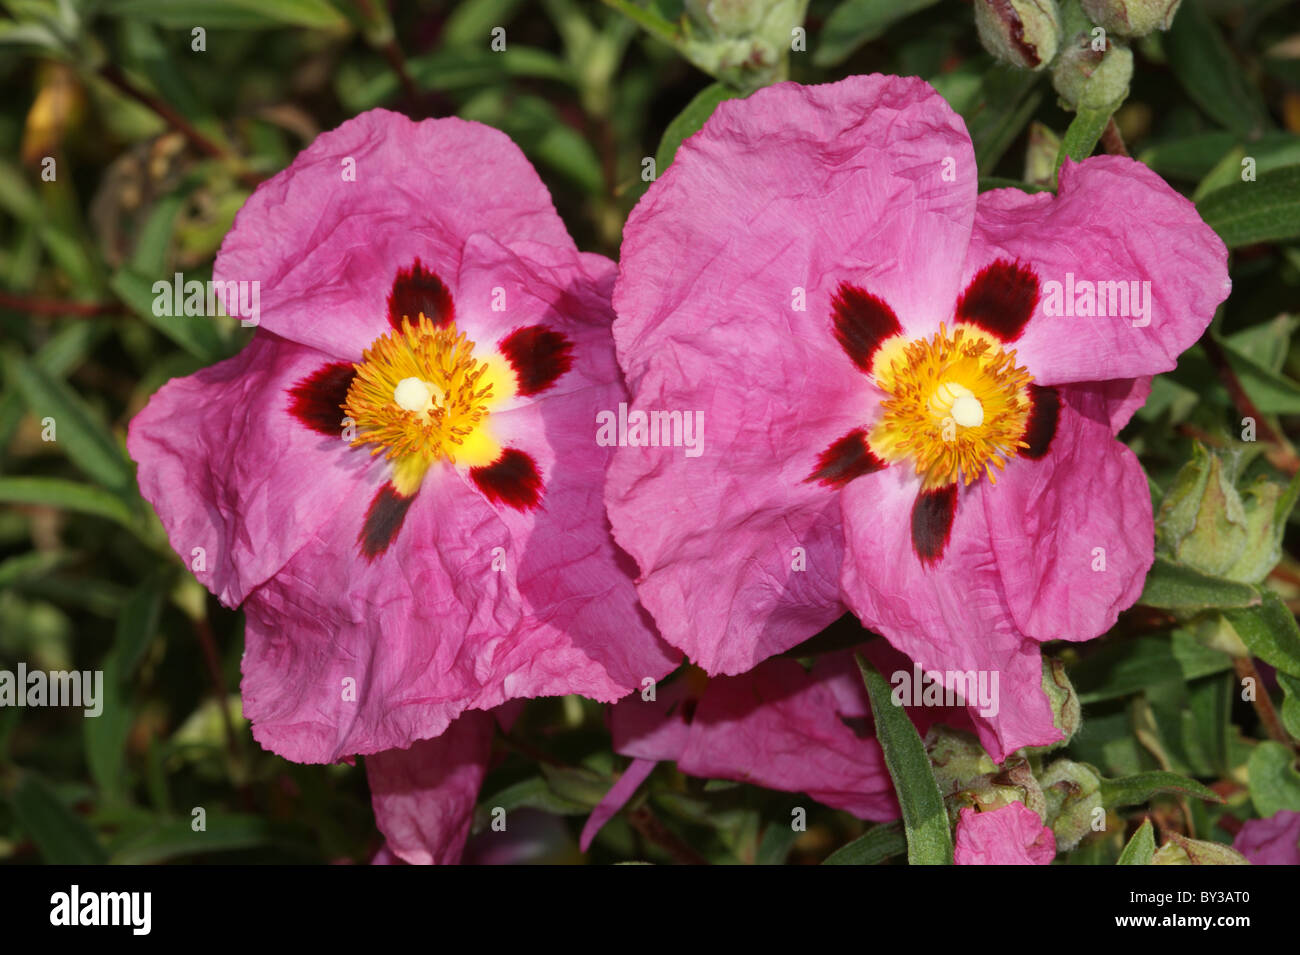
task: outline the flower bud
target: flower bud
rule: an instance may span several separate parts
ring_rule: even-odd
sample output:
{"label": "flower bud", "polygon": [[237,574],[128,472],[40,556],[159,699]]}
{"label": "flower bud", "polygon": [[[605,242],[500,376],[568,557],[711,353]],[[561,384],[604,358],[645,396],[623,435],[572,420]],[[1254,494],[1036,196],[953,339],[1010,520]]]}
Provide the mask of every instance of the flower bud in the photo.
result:
{"label": "flower bud", "polygon": [[1046,804],[1046,822],[1053,830],[1057,841],[1058,851],[1069,851],[1076,847],[1083,837],[1093,830],[1093,821],[1103,813],[1100,777],[1087,765],[1061,758],[1048,766],[1039,778]]}
{"label": "flower bud", "polygon": [[[1065,42],[1052,74],[1053,85],[1064,102],[1073,108],[1102,109],[1114,109],[1127,97],[1129,85],[1133,72],[1133,59],[1131,51],[1127,47],[1115,44],[1108,39],[1093,39],[1088,33],[1079,33]],[[1100,44],[1104,44],[1104,49],[1095,49]]]}
{"label": "flower bud", "polygon": [[997,773],[997,766],[981,746],[975,734],[968,731],[952,729],[941,725],[935,725],[926,733],[925,744],[935,777],[941,792],[945,797],[964,789],[976,778]]}
{"label": "flower bud", "polygon": [[975,0],[975,19],[978,35],[986,50],[1001,61],[1025,69],[1038,70],[1051,61],[1057,52],[1061,31],[1060,18],[1055,0]]}
{"label": "flower bud", "polygon": [[1165,843],[1154,854],[1151,864],[1156,865],[1250,865],[1250,861],[1234,849],[1222,844],[1187,838],[1175,832],[1169,832]]}
{"label": "flower bud", "polygon": [[1244,583],[1261,583],[1281,558],[1281,536],[1286,526],[1286,515],[1276,513],[1284,487],[1263,477],[1241,490],[1235,485],[1240,458],[1236,455],[1222,456],[1196,444],[1192,460],[1181,469],[1161,504],[1157,520],[1157,553],[1207,574]]}
{"label": "flower bud", "polygon": [[1081,0],[1083,9],[1092,21],[1110,33],[1125,37],[1142,37],[1156,30],[1169,30],[1181,0]]}
{"label": "flower bud", "polygon": [[1063,733],[1063,740],[1040,747],[1026,747],[1024,752],[1033,755],[1045,754],[1066,745],[1073,737],[1081,723],[1081,705],[1077,694],[1065,673],[1064,664],[1058,659],[1043,656],[1042,687],[1052,709],[1054,725]]}

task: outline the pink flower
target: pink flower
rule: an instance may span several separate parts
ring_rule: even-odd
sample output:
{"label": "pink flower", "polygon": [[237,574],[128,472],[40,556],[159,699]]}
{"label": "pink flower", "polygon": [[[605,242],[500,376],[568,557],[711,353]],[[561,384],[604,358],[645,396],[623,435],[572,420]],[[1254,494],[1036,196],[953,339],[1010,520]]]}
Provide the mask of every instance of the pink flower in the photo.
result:
{"label": "pink flower", "polygon": [[1050,865],[1056,854],[1055,837],[1050,827],[1045,826],[1037,814],[1021,803],[1013,802],[992,811],[978,812],[971,808],[960,809],[955,836],[954,858],[957,865]]}
{"label": "pink flower", "polygon": [[[653,703],[636,693],[611,708],[609,720],[615,751],[634,760],[592,815],[582,834],[584,852],[600,827],[627,802],[659,761],[674,761],[683,773],[704,778],[734,780],[784,792],[803,792],[827,806],[847,811],[862,819],[879,821],[899,818],[899,809],[881,748],[872,734],[870,704],[852,651],[841,651],[820,656],[809,672],[793,659],[769,659],[742,676],[707,678],[696,669],[658,689]],[[908,710],[921,733],[936,721],[963,727],[969,725],[964,708],[922,707]],[[905,659],[881,641],[856,648],[886,673],[909,666]]]}
{"label": "pink flower", "polygon": [[617,351],[633,392],[627,443],[672,444],[676,436],[638,434],[630,424],[638,413],[701,411],[705,440],[694,457],[677,447],[622,447],[612,463],[606,497],[616,538],[640,566],[639,593],[666,639],[710,673],[737,674],[809,637],[848,608],[923,667],[955,687],[957,671],[999,674],[1001,708],[977,721],[986,748],[1000,761],[1009,751],[1060,739],[1040,684],[1040,642],[1095,638],[1137,599],[1154,553],[1148,486],[1135,456],[1113,437],[1145,399],[1151,375],[1174,368],[1177,355],[1197,339],[1228,290],[1225,248],[1188,203],[1142,164],[1112,156],[1065,164],[1058,195],[999,190],[979,195],[973,147],[960,119],[926,83],[915,79],[868,75],[814,88],[784,83],[723,104],[640,202],[627,223],[615,299]]}
{"label": "pink flower", "polygon": [[[418,123],[375,109],[322,136],[246,202],[216,261],[217,280],[260,282],[260,328],[236,357],[164,386],[132,423],[128,444],[145,497],[155,506],[173,546],[225,605],[243,605],[247,619],[242,692],[256,740],[289,759],[316,763],[369,753],[378,812],[391,849],[407,861],[437,861],[458,855],[491,735],[487,711],[510,699],[576,693],[609,702],[674,668],[674,656],[649,629],[600,508],[607,451],[593,441],[593,418],[625,396],[610,338],[612,263],[577,251],[534,170],[505,134],[454,118]],[[416,800],[434,792],[446,815],[434,822],[417,811]]]}
{"label": "pink flower", "polygon": [[1247,820],[1233,840],[1233,848],[1255,865],[1300,865],[1300,812],[1281,810],[1269,818]]}

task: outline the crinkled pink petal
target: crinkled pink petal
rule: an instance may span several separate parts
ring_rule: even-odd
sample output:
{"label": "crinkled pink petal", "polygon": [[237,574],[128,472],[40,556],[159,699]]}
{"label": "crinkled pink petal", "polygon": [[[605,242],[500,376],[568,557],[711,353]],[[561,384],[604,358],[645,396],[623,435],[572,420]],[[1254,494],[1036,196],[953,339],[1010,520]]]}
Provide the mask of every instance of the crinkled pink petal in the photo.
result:
{"label": "crinkled pink petal", "polygon": [[1300,865],[1300,812],[1281,810],[1269,818],[1247,820],[1233,840],[1233,848],[1247,858],[1254,865]]}
{"label": "crinkled pink petal", "polygon": [[[879,745],[873,737],[858,734],[844,719],[857,715],[842,712],[837,692],[828,684],[852,656],[838,653],[843,658],[830,670],[808,674],[796,661],[785,659],[767,660],[745,675],[712,678],[697,699],[678,680],[659,691],[657,702],[647,702],[635,694],[610,710],[610,724],[616,752],[644,759],[675,760],[682,772],[699,777],[731,779],[786,792],[803,792],[822,803],[873,821],[896,818],[899,810]],[[870,727],[864,722],[859,727],[864,734]]]}
{"label": "crinkled pink petal", "polygon": [[974,214],[976,174],[971,145],[960,119],[928,85],[914,79],[870,75],[823,86],[778,85],[720,106],[702,131],[685,142],[670,167],[633,211],[624,232],[614,337],[634,396],[631,410],[703,414],[702,454],[688,457],[683,447],[622,447],[613,459],[606,498],[616,538],[641,567],[640,595],[667,639],[710,673],[740,673],[822,629],[841,613],[835,578],[842,555],[835,490],[807,481],[826,447],[862,423],[879,395],[835,341],[829,320],[831,303],[842,282],[856,283],[887,301],[904,329],[929,331],[950,314]]}
{"label": "crinkled pink petal", "polygon": [[[1041,385],[1137,378],[1174,369],[1179,354],[1195,343],[1230,290],[1226,247],[1188,201],[1145,165],[1124,157],[1098,156],[1076,164],[1067,160],[1061,170],[1058,193],[1027,194],[1012,188],[981,193],[964,274],[966,280],[1000,257],[1018,260],[1038,273],[1039,302],[1022,336],[1013,343],[1020,360]],[[1046,282],[1060,282],[1063,300],[1070,272],[1076,282],[1150,282],[1151,310],[1147,317],[1054,315]]]}
{"label": "crinkled pink petal", "polygon": [[[375,108],[318,137],[289,167],[261,185],[243,206],[218,255],[213,276],[220,281],[260,281],[260,327],[354,362],[375,338],[387,332],[386,304],[396,270],[417,259],[445,280],[458,273],[464,242],[478,231],[505,243],[526,240],[576,252],[544,184],[518,147],[498,129],[453,118],[417,123],[397,113]],[[464,304],[487,312],[489,302]]]}
{"label": "crinkled pink petal", "polygon": [[619,779],[610,789],[592,812],[583,827],[580,838],[580,851],[586,852],[602,827],[619,812],[657,765],[657,760],[634,759]]}
{"label": "crinkled pink petal", "polygon": [[959,865],[1050,865],[1056,855],[1055,833],[1045,825],[1037,814],[1020,803],[1012,802],[996,810],[981,812],[968,808],[961,809],[956,829],[954,861]]}
{"label": "crinkled pink petal", "polygon": [[1041,654],[1037,642],[1018,630],[1010,609],[984,512],[983,496],[1001,490],[978,482],[960,493],[948,545],[940,560],[923,569],[914,550],[911,533],[911,510],[919,489],[919,479],[906,467],[891,467],[852,482],[843,493],[846,547],[841,586],[847,603],[867,628],[877,631],[927,673],[941,678],[944,685],[958,690],[959,675],[985,673],[990,689],[994,673],[998,682],[993,705],[983,712],[971,707],[971,717],[986,749],[998,763],[1009,753],[1026,745],[1042,746],[1062,738],[1041,685]]}
{"label": "crinkled pink petal", "polygon": [[1104,423],[1116,434],[1126,426],[1135,412],[1145,404],[1151,389],[1151,376],[1138,378],[1073,384],[1058,387],[1063,401],[1085,416]]}
{"label": "crinkled pink petal", "polygon": [[290,388],[331,360],[322,353],[261,332],[239,355],[164,385],[130,424],[127,449],[137,463],[141,494],[155,506],[173,547],[201,582],[229,606],[235,606],[307,544],[343,499],[384,478],[366,454],[348,454],[344,441],[311,431],[290,414]]}
{"label": "crinkled pink petal", "polygon": [[394,856],[410,864],[454,864],[459,861],[472,824],[474,808],[490,755],[494,727],[491,713],[469,712],[436,739],[420,740],[407,749],[394,749],[366,757],[366,766],[377,824],[386,839],[386,847]]}
{"label": "crinkled pink petal", "polygon": [[1110,426],[1083,416],[1066,403],[1061,407],[1058,428],[1043,460],[1012,459],[995,486],[983,487],[981,495],[989,535],[1009,609],[1020,632],[1034,639],[1084,641],[1100,635],[1116,623],[1119,612],[1137,601],[1154,557],[1154,528],[1148,483],[1134,453],[1111,436]]}

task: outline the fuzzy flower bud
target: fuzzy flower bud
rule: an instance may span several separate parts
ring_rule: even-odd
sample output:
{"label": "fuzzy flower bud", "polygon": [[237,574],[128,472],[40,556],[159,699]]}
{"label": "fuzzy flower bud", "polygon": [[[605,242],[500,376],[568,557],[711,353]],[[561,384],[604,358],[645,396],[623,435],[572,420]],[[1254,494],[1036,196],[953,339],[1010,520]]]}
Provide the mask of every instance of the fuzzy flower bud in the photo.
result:
{"label": "fuzzy flower bud", "polygon": [[1133,56],[1129,49],[1100,36],[1095,38],[1086,33],[1080,33],[1065,42],[1052,74],[1053,85],[1065,103],[1074,108],[1101,109],[1114,109],[1126,98],[1133,71]]}
{"label": "fuzzy flower bud", "polygon": [[1142,37],[1156,30],[1169,30],[1181,0],[1081,0],[1083,9],[1092,21],[1110,33],[1126,37]]}
{"label": "fuzzy flower bud", "polygon": [[1021,68],[1033,70],[1040,69],[1052,60],[1058,48],[1061,31],[1060,17],[1055,0],[975,0],[975,20],[979,37],[986,50],[1002,61]]}

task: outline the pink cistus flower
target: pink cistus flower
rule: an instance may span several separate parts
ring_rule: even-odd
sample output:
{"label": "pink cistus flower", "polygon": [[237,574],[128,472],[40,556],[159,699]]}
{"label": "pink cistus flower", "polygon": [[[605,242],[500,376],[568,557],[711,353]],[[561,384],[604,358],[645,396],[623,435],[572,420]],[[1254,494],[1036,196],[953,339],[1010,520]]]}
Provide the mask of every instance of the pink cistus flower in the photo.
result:
{"label": "pink cistus flower", "polygon": [[[928,84],[913,78],[862,76],[823,86],[781,84],[721,105],[636,206],[626,226],[615,298],[615,343],[633,395],[626,441],[612,463],[606,499],[616,538],[640,565],[639,594],[667,640],[710,673],[739,673],[805,639],[849,609],[950,688],[979,670],[999,673],[1001,709],[976,721],[992,756],[1060,739],[1040,684],[1040,642],[1096,638],[1138,597],[1154,554],[1151,502],[1143,470],[1115,435],[1147,397],[1150,375],[1174,368],[1178,354],[1197,340],[1228,290],[1225,247],[1187,201],[1140,163],[1110,155],[1063,165],[1058,194],[1002,189],[979,194],[973,146],[961,120]],[[667,415],[699,411],[705,440],[693,457],[677,446]]]}
{"label": "pink cistus flower", "polygon": [[[132,422],[128,443],[144,496],[155,506],[174,548],[222,603],[246,610],[242,695],[254,736],[265,747],[294,761],[319,762],[404,748],[442,734],[464,711],[488,710],[510,699],[575,693],[610,702],[674,668],[676,655],[649,628],[603,514],[602,486],[609,451],[593,440],[594,416],[625,399],[610,332],[613,263],[577,250],[534,169],[504,133],[455,118],[418,123],[375,109],[322,136],[245,203],[216,260],[217,281],[260,283],[260,324],[250,344],[233,358],[165,385]],[[485,716],[444,743],[417,744],[410,757],[483,753],[491,722]]]}
{"label": "pink cistus flower", "polygon": [[991,811],[978,812],[970,807],[960,809],[955,835],[954,860],[957,865],[1050,865],[1056,854],[1055,836],[1038,815],[1022,803],[1013,802]]}

